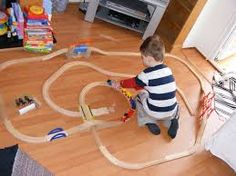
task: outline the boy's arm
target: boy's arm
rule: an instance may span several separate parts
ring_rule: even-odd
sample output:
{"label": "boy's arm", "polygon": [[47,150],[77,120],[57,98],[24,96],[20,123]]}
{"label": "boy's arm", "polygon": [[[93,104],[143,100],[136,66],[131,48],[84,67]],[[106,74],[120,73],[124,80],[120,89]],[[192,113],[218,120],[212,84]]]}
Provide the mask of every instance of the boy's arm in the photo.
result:
{"label": "boy's arm", "polygon": [[136,81],[136,77],[132,77],[134,78],[124,79],[126,80],[121,80],[120,83],[121,87],[126,88],[135,88],[133,89],[138,90],[143,89],[143,87],[137,84]]}

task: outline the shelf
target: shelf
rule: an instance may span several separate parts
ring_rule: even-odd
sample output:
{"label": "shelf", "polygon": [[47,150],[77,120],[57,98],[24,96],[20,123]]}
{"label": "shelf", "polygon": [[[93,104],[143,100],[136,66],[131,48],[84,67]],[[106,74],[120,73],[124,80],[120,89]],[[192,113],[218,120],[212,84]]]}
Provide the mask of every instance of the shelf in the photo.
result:
{"label": "shelf", "polygon": [[[99,3],[99,5],[105,8],[121,13],[125,15],[126,15],[142,20],[148,22],[150,21],[150,17],[149,14],[144,14],[148,16],[144,17],[143,12],[141,12],[133,10],[134,11],[130,10],[130,12],[128,8],[125,8],[113,5],[110,5],[106,3],[108,1],[104,0],[101,0]],[[137,14],[141,13],[140,14],[140,15]]]}
{"label": "shelf", "polygon": [[[140,33],[144,33],[144,32],[146,28],[147,24],[139,22],[139,27],[137,28],[132,27],[126,24],[124,21],[108,16],[108,11],[110,11],[105,9],[101,9],[97,12],[96,17],[97,18],[99,19],[115,25],[116,25],[132,30]],[[102,8],[104,8],[103,6]]]}
{"label": "shelf", "polygon": [[149,5],[154,6],[152,5],[157,6],[164,8],[166,8],[168,5],[170,0],[139,0],[146,3]]}
{"label": "shelf", "polygon": [[[162,17],[169,3],[169,0],[141,0],[137,1],[129,0],[129,2],[124,0],[92,0],[88,3],[88,7],[85,16],[85,20],[89,22],[93,22],[95,18],[99,19],[118,26],[138,32],[143,34],[142,38],[145,39],[149,36],[153,35],[156,29],[159,24]],[[148,10],[147,11],[147,7],[154,7],[152,8]]]}

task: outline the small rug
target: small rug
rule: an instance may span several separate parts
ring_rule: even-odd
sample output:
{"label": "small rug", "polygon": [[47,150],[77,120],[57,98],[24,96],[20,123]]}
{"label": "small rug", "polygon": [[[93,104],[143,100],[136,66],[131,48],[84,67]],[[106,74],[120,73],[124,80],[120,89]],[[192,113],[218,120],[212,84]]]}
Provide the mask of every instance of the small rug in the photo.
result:
{"label": "small rug", "polygon": [[19,145],[13,145],[15,146],[5,147],[7,148],[0,149],[0,176],[52,176],[54,175],[36,161],[34,160],[30,157],[17,146]]}
{"label": "small rug", "polygon": [[12,176],[52,176],[54,175],[47,170],[47,169],[42,166],[36,161],[31,158],[25,153],[19,149],[18,150],[16,154],[14,165],[13,164]]}

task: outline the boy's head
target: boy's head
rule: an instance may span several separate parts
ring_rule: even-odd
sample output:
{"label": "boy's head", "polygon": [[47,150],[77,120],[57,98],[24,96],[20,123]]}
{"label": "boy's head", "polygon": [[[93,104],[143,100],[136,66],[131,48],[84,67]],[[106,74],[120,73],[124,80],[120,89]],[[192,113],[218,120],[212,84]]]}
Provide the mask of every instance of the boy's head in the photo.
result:
{"label": "boy's head", "polygon": [[164,44],[158,35],[154,35],[145,39],[141,46],[140,47],[140,51],[142,56],[145,57],[152,57],[155,61],[159,62],[163,62],[165,53],[165,48]]}

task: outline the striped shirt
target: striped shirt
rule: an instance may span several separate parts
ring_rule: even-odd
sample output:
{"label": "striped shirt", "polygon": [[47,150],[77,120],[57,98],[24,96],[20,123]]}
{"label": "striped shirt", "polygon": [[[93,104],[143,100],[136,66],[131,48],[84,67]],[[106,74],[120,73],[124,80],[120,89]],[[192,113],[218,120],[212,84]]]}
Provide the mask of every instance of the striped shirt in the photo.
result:
{"label": "striped shirt", "polygon": [[142,87],[148,92],[149,96],[146,98],[142,100],[142,103],[145,111],[151,116],[158,119],[163,119],[163,118],[172,116],[174,114],[177,107],[176,90],[176,86],[175,81],[170,68],[163,64],[160,64],[153,67],[146,68],[146,69],[142,71],[139,75],[137,75],[135,79],[137,84]]}

